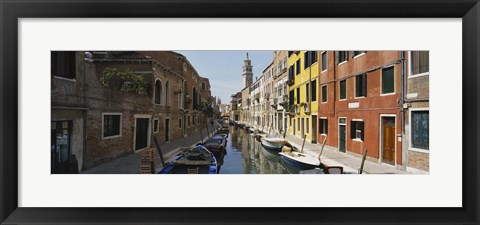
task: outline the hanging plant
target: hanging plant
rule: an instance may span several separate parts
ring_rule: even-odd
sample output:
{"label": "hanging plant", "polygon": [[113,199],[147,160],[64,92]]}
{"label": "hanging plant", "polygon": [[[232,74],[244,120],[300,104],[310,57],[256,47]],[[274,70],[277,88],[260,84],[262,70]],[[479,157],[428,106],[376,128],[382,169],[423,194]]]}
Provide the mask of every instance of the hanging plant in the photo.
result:
{"label": "hanging plant", "polygon": [[142,75],[136,74],[129,69],[123,70],[118,70],[117,68],[113,68],[107,67],[102,73],[100,80],[101,84],[106,87],[110,87],[123,92],[131,92],[143,95],[147,95],[148,91],[148,86]]}

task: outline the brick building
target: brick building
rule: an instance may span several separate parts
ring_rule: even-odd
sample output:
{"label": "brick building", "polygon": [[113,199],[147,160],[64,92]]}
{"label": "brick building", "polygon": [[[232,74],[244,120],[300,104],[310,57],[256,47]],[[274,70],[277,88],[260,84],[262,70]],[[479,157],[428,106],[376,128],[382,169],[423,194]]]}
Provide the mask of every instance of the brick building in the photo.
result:
{"label": "brick building", "polygon": [[84,52],[62,51],[51,52],[51,173],[74,173],[82,168],[84,160],[85,148],[86,141],[85,138],[86,114],[87,110],[86,89],[87,84],[85,80],[84,71]]}
{"label": "brick building", "polygon": [[[89,56],[82,62],[84,52],[75,52],[77,58],[82,55],[77,67],[80,72],[82,79],[76,82],[76,86],[85,86],[83,99],[71,99],[77,103],[84,106],[80,109],[84,111],[83,153],[78,155],[80,170],[92,167],[119,157],[137,152],[154,145],[154,138],[163,143],[186,136],[204,126],[200,121],[205,121],[204,115],[199,111],[199,105],[202,100],[211,98],[210,86],[207,78],[200,77],[195,70],[184,56],[174,52],[102,52],[84,53]],[[52,102],[52,124],[58,120],[62,121],[53,110],[57,105]],[[59,90],[56,86],[52,86],[52,99],[56,98],[54,94]],[[75,126],[83,121],[79,119],[70,126]],[[72,151],[79,152],[78,147],[74,147]],[[58,79],[54,77],[52,82],[56,83]]]}
{"label": "brick building", "polygon": [[407,59],[406,72],[406,93],[404,101],[405,117],[405,127],[404,125],[405,134],[404,149],[408,150],[406,159],[407,163],[407,170],[416,170],[429,171],[429,73],[429,51],[409,51],[404,54]]}
{"label": "brick building", "polygon": [[403,117],[402,101],[404,93],[403,71],[404,62],[403,52],[396,51],[321,51],[319,59],[319,121],[318,138],[320,142],[327,138],[327,145],[337,148],[337,150],[348,154],[359,155],[366,149],[368,149],[367,159],[375,162],[389,164],[400,169],[405,169],[403,144],[405,140],[402,125]]}

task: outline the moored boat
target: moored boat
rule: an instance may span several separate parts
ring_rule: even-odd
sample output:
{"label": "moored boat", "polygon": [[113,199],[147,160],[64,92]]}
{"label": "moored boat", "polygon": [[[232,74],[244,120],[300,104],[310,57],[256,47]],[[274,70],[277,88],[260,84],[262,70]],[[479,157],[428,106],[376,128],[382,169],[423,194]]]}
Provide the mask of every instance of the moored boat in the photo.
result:
{"label": "moored boat", "polygon": [[308,154],[303,153],[299,151],[294,150],[293,147],[288,146],[284,146],[279,154],[283,160],[285,160],[289,162],[297,167],[302,170],[305,170],[312,169],[321,165],[321,163],[319,159]]}
{"label": "moored boat", "polygon": [[280,151],[284,145],[288,143],[288,142],[286,139],[278,137],[266,137],[261,139],[261,143],[263,147],[272,150]]}
{"label": "moored boat", "polygon": [[217,174],[217,161],[213,153],[203,146],[197,145],[179,156],[174,160],[166,165],[158,174]]}

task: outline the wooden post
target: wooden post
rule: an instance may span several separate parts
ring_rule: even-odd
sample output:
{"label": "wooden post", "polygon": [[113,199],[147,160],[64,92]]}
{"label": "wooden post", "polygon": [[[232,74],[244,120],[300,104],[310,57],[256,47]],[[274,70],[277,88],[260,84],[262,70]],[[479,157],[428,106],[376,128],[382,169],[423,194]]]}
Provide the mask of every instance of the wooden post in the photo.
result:
{"label": "wooden post", "polygon": [[154,135],[154,140],[157,150],[159,154],[162,165],[163,168],[165,166],[165,162],[163,154],[158,143],[157,137],[155,136]]}
{"label": "wooden post", "polygon": [[367,151],[368,151],[366,148],[363,154],[361,165],[361,166],[359,170],[359,174],[362,174],[363,172],[364,163],[366,159]]}
{"label": "wooden post", "polygon": [[325,138],[323,142],[321,150],[319,154],[319,157],[318,158],[320,162],[322,160],[320,158],[323,152],[325,144],[326,144],[327,136],[325,136]]}
{"label": "wooden post", "polygon": [[302,143],[301,153],[303,153],[304,146],[306,138],[306,136],[304,133],[303,145]]}

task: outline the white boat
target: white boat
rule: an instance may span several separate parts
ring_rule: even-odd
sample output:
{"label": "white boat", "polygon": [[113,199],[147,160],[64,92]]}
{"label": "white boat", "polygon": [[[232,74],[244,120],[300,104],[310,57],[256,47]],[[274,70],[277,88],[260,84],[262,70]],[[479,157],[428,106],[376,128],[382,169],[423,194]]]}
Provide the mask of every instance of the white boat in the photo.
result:
{"label": "white boat", "polygon": [[264,148],[267,148],[271,150],[275,150],[280,151],[284,145],[288,143],[288,142],[286,139],[278,137],[266,137],[261,139],[261,143]]}
{"label": "white boat", "polygon": [[[302,152],[292,146],[284,146],[279,154],[283,160],[287,161],[294,165],[302,170],[306,170],[315,168],[316,167],[320,167],[321,163],[320,161],[320,157],[323,151],[326,141],[326,136],[323,142],[321,150],[318,158]],[[303,151],[303,146],[302,149]]]}
{"label": "white boat", "polygon": [[317,158],[307,154],[296,151],[291,151],[289,152],[280,152],[279,155],[281,155],[283,160],[284,159],[288,161],[296,166],[302,170],[315,168],[320,166],[320,160]]}

